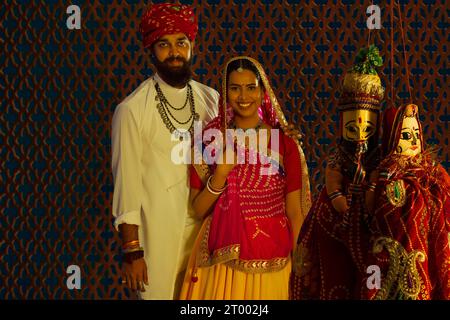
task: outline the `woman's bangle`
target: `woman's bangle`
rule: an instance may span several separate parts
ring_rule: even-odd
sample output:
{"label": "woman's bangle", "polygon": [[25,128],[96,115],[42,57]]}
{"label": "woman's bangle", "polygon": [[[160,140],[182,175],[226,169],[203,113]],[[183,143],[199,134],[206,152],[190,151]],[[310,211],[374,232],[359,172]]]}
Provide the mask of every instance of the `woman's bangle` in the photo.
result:
{"label": "woman's bangle", "polygon": [[208,179],[207,182],[206,186],[209,192],[215,195],[220,195],[227,187],[227,185],[220,189],[215,189],[211,184],[211,180],[213,176],[212,174]]}
{"label": "woman's bangle", "polygon": [[341,196],[344,196],[342,192],[339,190],[337,190],[329,194],[328,193],[328,197],[331,199],[329,200],[333,200]]}
{"label": "woman's bangle", "polygon": [[376,183],[371,183],[367,185],[367,189],[370,191],[375,191],[376,187]]}

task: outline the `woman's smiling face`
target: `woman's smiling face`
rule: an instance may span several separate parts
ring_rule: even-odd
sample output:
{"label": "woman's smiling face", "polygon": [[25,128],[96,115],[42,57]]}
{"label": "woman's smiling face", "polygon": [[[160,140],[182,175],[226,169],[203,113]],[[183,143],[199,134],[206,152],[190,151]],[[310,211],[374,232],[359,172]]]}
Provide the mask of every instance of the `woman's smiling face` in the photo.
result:
{"label": "woman's smiling face", "polygon": [[227,88],[227,96],[228,102],[233,109],[236,117],[245,118],[254,118],[258,117],[258,108],[262,105],[263,90],[260,82],[255,74],[251,71],[246,69],[238,70],[240,71],[235,70],[230,73]]}

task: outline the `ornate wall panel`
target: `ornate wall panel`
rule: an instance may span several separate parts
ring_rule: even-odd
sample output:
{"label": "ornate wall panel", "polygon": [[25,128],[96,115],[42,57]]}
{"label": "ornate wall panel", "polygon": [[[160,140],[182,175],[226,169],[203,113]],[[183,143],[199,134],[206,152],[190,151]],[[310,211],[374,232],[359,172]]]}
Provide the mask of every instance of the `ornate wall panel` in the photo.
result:
{"label": "ornate wall panel", "polygon": [[[143,51],[137,31],[140,16],[148,1],[125,0],[79,1],[17,1],[3,1],[0,11],[1,23],[1,118],[0,251],[0,299],[127,299],[135,296],[119,284],[120,261],[118,239],[112,225],[111,206],[113,189],[110,160],[110,125],[115,106],[152,73],[148,51]],[[304,142],[314,195],[322,183],[328,152],[338,135],[336,104],[343,73],[349,68],[358,49],[369,42],[366,9],[372,1],[299,1],[251,1],[243,0],[227,1],[182,1],[194,5],[199,18],[200,28],[195,50],[194,67],[197,80],[219,89],[221,67],[228,58],[238,54],[251,55],[263,63],[289,120],[300,128],[305,137]],[[449,168],[449,57],[448,8],[445,0],[437,1],[401,1],[406,43],[407,61],[411,74],[412,100],[422,108],[421,113],[427,143],[442,146],[439,155],[445,168]],[[394,96],[390,85],[390,1],[373,2],[381,7],[382,29],[373,31],[370,36],[380,48],[386,61],[381,73],[387,96],[385,105],[405,103],[409,100],[403,60],[401,35],[397,11],[395,15],[394,42]],[[81,8],[82,20],[81,30],[68,30],[66,26],[66,8],[73,3]],[[82,278],[81,290],[68,290],[66,268],[73,264],[80,266]]]}

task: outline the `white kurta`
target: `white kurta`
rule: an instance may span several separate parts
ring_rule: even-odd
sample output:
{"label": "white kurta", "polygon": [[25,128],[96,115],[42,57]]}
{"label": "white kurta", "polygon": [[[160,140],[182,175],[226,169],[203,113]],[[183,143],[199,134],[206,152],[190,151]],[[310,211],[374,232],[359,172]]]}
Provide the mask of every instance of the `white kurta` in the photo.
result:
{"label": "white kurta", "polygon": [[[116,108],[112,123],[112,168],[114,179],[113,212],[115,227],[123,223],[139,225],[139,240],[145,251],[145,258],[148,269],[149,285],[141,296],[144,299],[173,299],[177,279],[186,267],[188,255],[200,222],[191,218],[191,209],[189,203],[189,191],[188,168],[187,164],[175,164],[171,159],[172,148],[179,142],[171,141],[171,135],[162,120],[157,108],[155,81],[159,83],[166,98],[174,107],[183,106],[187,93],[187,88],[176,89],[163,82],[159,76],[155,75],[144,82]],[[219,95],[217,91],[195,81],[191,80],[195,104],[195,109],[204,125],[217,115]],[[182,111],[171,111],[178,120],[185,120],[189,118],[189,102]],[[180,127],[171,119],[175,127]]]}

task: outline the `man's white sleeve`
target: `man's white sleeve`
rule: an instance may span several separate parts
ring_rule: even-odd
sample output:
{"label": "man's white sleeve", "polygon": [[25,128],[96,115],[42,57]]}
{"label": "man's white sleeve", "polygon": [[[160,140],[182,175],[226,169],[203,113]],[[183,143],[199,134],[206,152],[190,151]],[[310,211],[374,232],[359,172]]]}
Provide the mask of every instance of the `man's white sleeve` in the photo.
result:
{"label": "man's white sleeve", "polygon": [[112,169],[114,180],[113,209],[113,215],[115,218],[114,225],[116,229],[123,223],[137,225],[141,225],[142,185],[142,166],[141,162],[142,148],[142,142],[138,122],[135,115],[126,104],[121,104],[116,108],[112,122]]}

